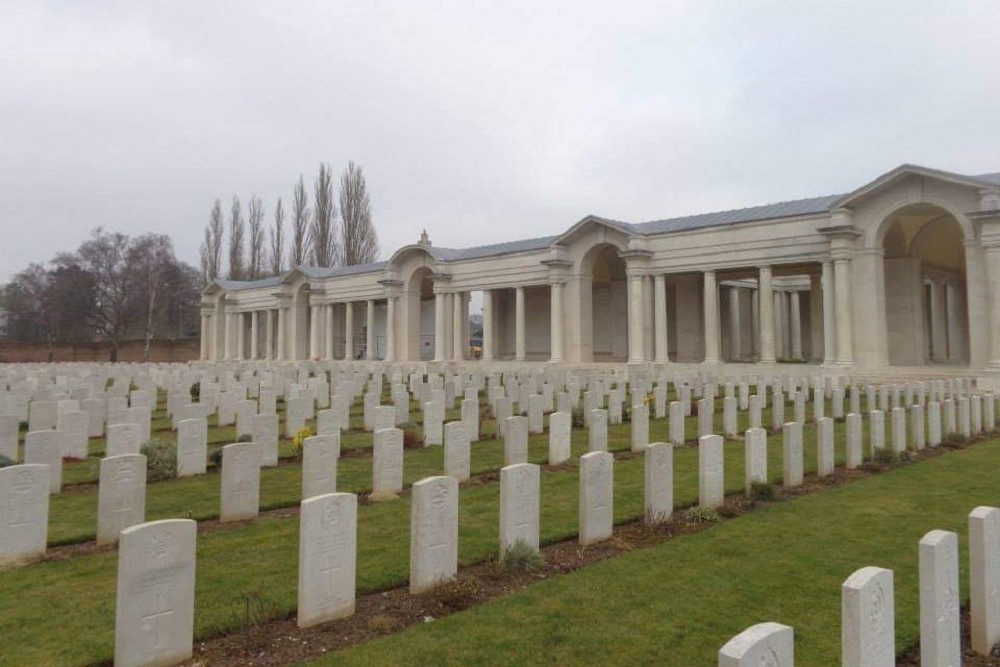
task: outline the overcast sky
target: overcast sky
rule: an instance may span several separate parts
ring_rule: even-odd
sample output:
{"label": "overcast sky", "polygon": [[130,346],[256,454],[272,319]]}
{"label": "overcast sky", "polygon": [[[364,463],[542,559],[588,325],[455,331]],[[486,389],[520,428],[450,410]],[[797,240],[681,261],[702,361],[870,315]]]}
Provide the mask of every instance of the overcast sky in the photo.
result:
{"label": "overcast sky", "polygon": [[194,264],[213,200],[260,195],[270,211],[302,173],[310,184],[321,160],[340,170],[352,159],[365,168],[384,258],[426,229],[437,246],[458,247],[559,233],[589,213],[635,222],[851,190],[905,161],[969,174],[1000,170],[1000,2],[812,2],[800,0],[781,2],[399,2],[52,2],[4,0],[0,25],[0,281],[29,264],[75,248],[96,225],[133,234],[151,231],[171,234],[179,257]]}

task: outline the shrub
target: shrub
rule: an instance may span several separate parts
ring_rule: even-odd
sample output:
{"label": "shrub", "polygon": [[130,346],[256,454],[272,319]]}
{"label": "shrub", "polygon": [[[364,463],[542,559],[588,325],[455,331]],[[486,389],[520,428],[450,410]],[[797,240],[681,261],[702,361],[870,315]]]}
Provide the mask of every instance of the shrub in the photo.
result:
{"label": "shrub", "polygon": [[772,484],[764,482],[752,482],[750,489],[750,498],[756,501],[774,501],[777,497],[777,491]]}
{"label": "shrub", "polygon": [[292,439],[291,447],[293,455],[298,459],[301,459],[305,440],[315,434],[310,426],[305,426],[297,431],[294,435]]}
{"label": "shrub", "polygon": [[251,442],[254,440],[253,439],[252,435],[247,434],[243,434],[238,437],[237,440],[238,443],[244,443]]}
{"label": "shrub", "polygon": [[0,468],[11,466],[16,464],[16,461],[4,455],[0,455]]}
{"label": "shrub", "polygon": [[572,415],[572,428],[585,428],[585,418],[584,411],[582,407],[578,407],[573,410]]}
{"label": "shrub", "polygon": [[209,457],[209,459],[214,466],[221,469],[223,452],[222,451],[222,447],[220,447],[213,452]]}
{"label": "shrub", "polygon": [[500,561],[501,567],[508,572],[519,573],[525,573],[534,571],[540,568],[544,562],[544,560],[539,552],[522,540],[518,540],[509,548],[503,554]]}
{"label": "shrub", "polygon": [[280,607],[278,603],[264,594],[258,589],[254,589],[239,594],[233,605],[233,617],[234,625],[242,627],[252,627],[259,626],[280,614]]}
{"label": "shrub", "polygon": [[147,481],[156,481],[175,478],[177,473],[177,458],[176,443],[164,440],[152,439],[141,448],[141,453],[147,457]]}
{"label": "shrub", "polygon": [[462,611],[472,606],[483,597],[483,590],[476,579],[454,579],[443,582],[428,593],[442,607],[450,611]]}
{"label": "shrub", "polygon": [[27,432],[29,428],[29,422],[27,421],[20,421],[19,424],[19,430]]}
{"label": "shrub", "polygon": [[890,447],[882,447],[874,450],[873,461],[877,464],[887,467],[891,467],[896,465],[900,462],[900,458]]}
{"label": "shrub", "polygon": [[200,382],[196,382],[191,386],[190,391],[191,402],[200,402]]}
{"label": "shrub", "polygon": [[416,424],[412,422],[407,422],[400,425],[399,427],[403,432],[403,445],[405,449],[418,449],[423,447],[423,442]]}
{"label": "shrub", "polygon": [[690,523],[715,523],[720,521],[720,516],[717,510],[708,507],[700,506],[695,506],[687,510],[684,515],[685,522]]}

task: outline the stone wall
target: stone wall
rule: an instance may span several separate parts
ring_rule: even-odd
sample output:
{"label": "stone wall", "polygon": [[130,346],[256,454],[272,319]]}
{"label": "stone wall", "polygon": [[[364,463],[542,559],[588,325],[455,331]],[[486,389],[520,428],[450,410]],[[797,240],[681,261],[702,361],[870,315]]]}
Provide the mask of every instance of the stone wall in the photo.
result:
{"label": "stone wall", "polygon": [[[111,357],[111,347],[109,343],[95,342],[57,343],[50,347],[47,343],[8,341],[0,341],[0,363],[23,362],[46,362],[50,361],[67,362],[94,362],[109,361]],[[155,340],[150,345],[149,362],[178,362],[198,360],[200,351],[198,338],[173,340]],[[118,361],[135,362],[142,361],[143,347],[142,341],[127,341],[119,347]]]}

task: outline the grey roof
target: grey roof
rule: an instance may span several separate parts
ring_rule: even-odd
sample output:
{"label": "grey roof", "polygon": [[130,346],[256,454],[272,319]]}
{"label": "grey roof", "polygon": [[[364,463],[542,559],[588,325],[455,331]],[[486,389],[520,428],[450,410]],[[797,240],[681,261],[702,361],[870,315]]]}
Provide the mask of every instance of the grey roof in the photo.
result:
{"label": "grey roof", "polygon": [[327,268],[302,266],[298,267],[303,273],[312,278],[321,278],[352,275],[382,271],[388,262],[382,261],[347,266],[325,267]]}
{"label": "grey roof", "polygon": [[1000,185],[1000,172],[996,173],[992,173],[979,175],[972,177],[978,180],[997,185]]}
{"label": "grey roof", "polygon": [[536,250],[544,249],[550,246],[552,242],[559,238],[558,236],[549,236],[473,247],[461,249],[442,248],[431,246],[427,248],[436,258],[446,261],[457,261],[475,259]]}
{"label": "grey roof", "polygon": [[280,284],[281,276],[275,276],[251,281],[245,281],[218,279],[214,281],[227,291],[237,291],[258,288],[271,287],[275,287]]}

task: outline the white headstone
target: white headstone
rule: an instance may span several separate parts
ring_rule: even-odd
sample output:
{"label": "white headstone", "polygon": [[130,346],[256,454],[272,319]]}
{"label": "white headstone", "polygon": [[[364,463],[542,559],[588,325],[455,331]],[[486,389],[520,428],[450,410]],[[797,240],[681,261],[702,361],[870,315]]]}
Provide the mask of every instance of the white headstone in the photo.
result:
{"label": "white headstone", "polygon": [[766,622],[752,626],[727,642],[718,652],[718,667],[794,667],[794,643],[793,628],[773,622]]}
{"label": "white headstone", "polygon": [[900,453],[906,450],[907,440],[906,417],[906,412],[904,408],[900,407],[892,408],[891,420],[892,430],[892,444],[894,453]]}
{"label": "white headstone", "polygon": [[852,412],[847,415],[845,420],[846,440],[846,469],[854,469],[861,465],[863,461],[862,434],[861,415]]}
{"label": "white headstone", "polygon": [[0,562],[25,559],[45,555],[47,540],[49,497],[49,467],[41,464],[24,464],[0,468]]}
{"label": "white headstone", "polygon": [[205,474],[207,467],[207,420],[203,418],[181,420],[178,424],[177,449],[177,477]]}
{"label": "white headstone", "polygon": [[48,430],[41,431],[30,431],[25,435],[24,463],[49,465],[49,473],[48,477],[50,493],[59,493],[61,489],[62,465],[62,458],[61,435],[58,431]]}
{"label": "white headstone", "polygon": [[220,522],[244,520],[255,518],[259,512],[260,470],[260,448],[257,443],[246,442],[227,445],[222,448],[221,497]]}
{"label": "white headstone", "polygon": [[599,451],[607,451],[608,439],[608,414],[606,409],[595,409],[590,411],[590,420],[588,430],[588,451],[592,452]]}
{"label": "white headstone", "polygon": [[301,429],[305,426],[305,399],[301,398],[289,398],[285,404],[285,433],[286,437],[291,438]]}
{"label": "white headstone", "polygon": [[145,522],[146,476],[146,456],[139,454],[126,454],[103,458],[100,464],[98,498],[97,544],[112,544],[118,541],[120,532],[124,529]]}
{"label": "white headstone", "polygon": [[817,420],[816,430],[817,436],[817,476],[822,477],[832,475],[834,471],[835,462],[834,435],[834,423],[832,418],[826,417],[822,417]]}
{"label": "white headstone", "polygon": [[896,667],[893,571],[886,569],[870,566],[855,571],[842,585],[842,667]]}
{"label": "white headstone", "polygon": [[507,466],[501,469],[500,478],[500,556],[501,562],[508,550],[520,542],[537,553],[539,545],[540,469],[538,465],[524,463]]}
{"label": "white headstone", "polygon": [[683,446],[685,441],[685,421],[684,404],[678,401],[674,401],[669,403],[669,442],[676,446]]}
{"label": "white headstone", "polygon": [[115,456],[125,454],[139,454],[141,443],[140,439],[141,433],[138,425],[133,423],[122,423],[108,426],[107,431],[106,449],[105,456]]}
{"label": "white headstone", "polygon": [[649,443],[649,409],[644,403],[634,405],[632,409],[631,420],[631,451],[636,452],[643,451]]}
{"label": "white headstone", "polygon": [[652,524],[669,520],[673,512],[673,445],[669,443],[652,443],[645,448],[645,522]]}
{"label": "white headstone", "polygon": [[0,455],[16,462],[18,459],[19,429],[19,417],[16,415],[0,415]]}
{"label": "white headstone", "polygon": [[337,488],[337,467],[340,454],[340,433],[335,434],[319,435],[306,438],[303,443],[302,460],[302,498],[306,499],[322,495],[335,493]]}
{"label": "white headstone", "polygon": [[522,416],[512,416],[505,419],[505,465],[510,465],[528,462],[528,449],[527,418]]}
{"label": "white headstone", "polygon": [[[300,518],[297,625],[303,628],[332,620],[348,617],[354,614],[356,593],[357,519],[357,495],[332,492],[307,498],[301,502]],[[330,436],[315,436],[322,439]]]}
{"label": "white headstone", "polygon": [[745,432],[745,484],[746,494],[750,494],[753,483],[768,484],[767,463],[767,435],[765,429],[752,427]]}
{"label": "white headstone", "polygon": [[989,656],[993,646],[1000,642],[1000,508],[984,506],[979,506],[970,513],[968,523],[969,533],[969,569],[971,648],[980,655]]}
{"label": "white headstone", "polygon": [[89,415],[85,412],[77,410],[67,410],[59,413],[57,419],[58,431],[63,434],[62,441],[63,455],[69,457],[82,460],[87,458],[88,454],[89,434]]}
{"label": "white headstone", "polygon": [[445,474],[455,478],[460,482],[468,481],[471,474],[471,445],[466,422],[462,421],[453,421],[444,425],[444,450]]}
{"label": "white headstone", "polygon": [[585,454],[580,457],[579,498],[579,543],[585,546],[603,541],[611,537],[613,533],[613,469],[614,459],[612,454],[598,451]]}
{"label": "white headstone", "polygon": [[922,665],[958,666],[962,664],[960,633],[960,614],[961,592],[959,588],[958,539],[956,533],[942,530],[931,530],[919,541],[920,621],[920,648]]}
{"label": "white headstone", "polygon": [[252,441],[260,447],[261,465],[265,467],[278,466],[279,442],[279,419],[277,415],[257,414],[252,417]]}
{"label": "white headstone", "polygon": [[705,507],[714,508],[720,506],[724,503],[724,475],[723,452],[723,440],[721,436],[713,435],[699,437],[699,504]]}
{"label": "white headstone", "polygon": [[397,495],[402,491],[403,479],[403,431],[396,428],[375,430],[373,452],[373,496]]}
{"label": "white headstone", "polygon": [[458,483],[453,477],[437,476],[423,479],[413,484],[411,504],[410,577],[409,589],[411,594],[421,593],[454,578],[457,573],[458,531]]}
{"label": "white headstone", "polygon": [[461,403],[461,420],[466,424],[466,431],[471,442],[475,442],[479,440],[480,424],[479,401],[466,398]]}
{"label": "white headstone", "polygon": [[122,530],[119,543],[114,663],[118,667],[146,667],[152,665],[172,665],[192,657],[193,641],[195,569],[197,522],[187,519],[173,519],[144,523]]}

